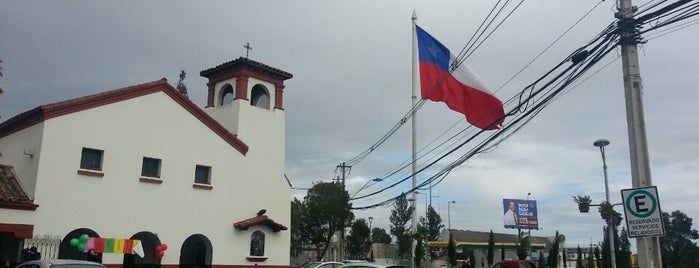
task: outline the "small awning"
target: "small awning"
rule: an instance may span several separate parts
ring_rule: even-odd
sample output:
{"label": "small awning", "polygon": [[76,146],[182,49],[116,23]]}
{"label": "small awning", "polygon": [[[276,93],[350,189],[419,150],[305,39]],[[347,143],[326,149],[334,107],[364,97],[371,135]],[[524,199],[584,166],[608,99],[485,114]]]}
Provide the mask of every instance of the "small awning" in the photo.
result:
{"label": "small awning", "polygon": [[250,227],[256,225],[263,225],[271,228],[274,232],[278,232],[282,230],[287,230],[287,227],[278,223],[277,223],[264,214],[259,216],[255,217],[234,223],[234,227],[241,230],[246,230]]}

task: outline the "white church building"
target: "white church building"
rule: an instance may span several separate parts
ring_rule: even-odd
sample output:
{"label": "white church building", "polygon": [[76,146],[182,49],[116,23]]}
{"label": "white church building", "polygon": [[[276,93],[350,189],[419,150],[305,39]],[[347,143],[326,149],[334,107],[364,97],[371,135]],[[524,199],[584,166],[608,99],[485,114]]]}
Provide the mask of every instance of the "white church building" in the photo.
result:
{"label": "white church building", "polygon": [[290,184],[284,175],[285,153],[285,118],[283,102],[284,83],[292,74],[246,58],[239,58],[199,73],[209,79],[206,108],[198,107],[164,79],[55,103],[45,104],[17,115],[0,124],[0,259],[20,260],[22,249],[32,246],[32,237],[57,237],[60,241],[55,249],[43,248],[44,259],[53,251],[56,258],[85,259],[90,248],[95,249],[108,267],[290,267]]}

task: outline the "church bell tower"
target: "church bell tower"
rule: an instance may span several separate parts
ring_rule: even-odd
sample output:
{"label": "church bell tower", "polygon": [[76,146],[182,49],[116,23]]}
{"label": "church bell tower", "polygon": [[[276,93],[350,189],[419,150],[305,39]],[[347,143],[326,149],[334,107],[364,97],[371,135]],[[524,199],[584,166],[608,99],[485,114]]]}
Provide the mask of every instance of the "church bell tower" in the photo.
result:
{"label": "church bell tower", "polygon": [[200,76],[208,78],[208,91],[207,104],[204,110],[213,118],[250,147],[250,153],[259,150],[279,150],[284,151],[285,123],[283,100],[284,86],[284,81],[292,78],[292,74],[246,58],[241,57],[237,59],[200,72]]}

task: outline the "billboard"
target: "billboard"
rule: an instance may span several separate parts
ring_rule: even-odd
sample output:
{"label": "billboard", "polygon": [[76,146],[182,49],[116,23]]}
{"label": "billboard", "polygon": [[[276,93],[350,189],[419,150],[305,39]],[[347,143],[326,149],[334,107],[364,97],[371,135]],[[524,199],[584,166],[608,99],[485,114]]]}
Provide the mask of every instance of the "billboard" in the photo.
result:
{"label": "billboard", "polygon": [[507,199],[503,199],[503,219],[505,228],[530,229],[538,229],[537,205],[535,200]]}

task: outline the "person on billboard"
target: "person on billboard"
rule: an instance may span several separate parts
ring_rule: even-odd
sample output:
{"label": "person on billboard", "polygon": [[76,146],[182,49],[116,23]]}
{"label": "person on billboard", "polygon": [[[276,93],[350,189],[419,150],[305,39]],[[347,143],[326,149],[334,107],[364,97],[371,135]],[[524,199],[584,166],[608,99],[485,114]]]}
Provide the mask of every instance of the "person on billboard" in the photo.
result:
{"label": "person on billboard", "polygon": [[507,226],[516,226],[517,224],[517,216],[515,212],[516,203],[512,200],[511,199],[509,202],[508,209],[504,214],[503,218],[504,220],[504,225]]}

